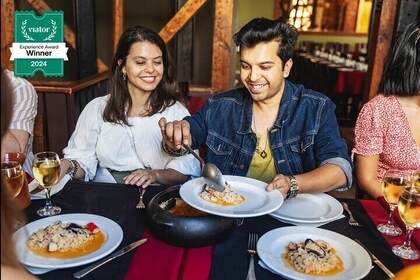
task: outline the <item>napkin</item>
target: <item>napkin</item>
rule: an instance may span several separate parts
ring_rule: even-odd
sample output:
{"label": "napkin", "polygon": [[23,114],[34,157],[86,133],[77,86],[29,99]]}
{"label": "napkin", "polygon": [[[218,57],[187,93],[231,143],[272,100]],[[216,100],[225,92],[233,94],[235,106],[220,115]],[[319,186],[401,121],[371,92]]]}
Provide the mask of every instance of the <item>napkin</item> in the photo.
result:
{"label": "napkin", "polygon": [[[45,199],[45,191],[43,191],[43,190],[33,194],[31,192],[39,186],[39,184],[36,180],[32,180],[32,181],[28,186],[30,194],[32,200],[43,199]],[[52,187],[51,192],[51,196],[57,193],[63,189],[63,188],[70,179],[70,177],[67,173],[57,184]]]}
{"label": "napkin", "polygon": [[299,226],[318,227],[343,218],[346,217],[342,214],[335,218],[335,219],[323,222],[311,223],[305,223],[297,222],[287,221],[275,216],[271,215],[270,216],[284,223],[292,224],[298,226]]}
{"label": "napkin", "polygon": [[163,242],[153,236],[148,229],[142,236],[148,238],[148,242],[137,249],[132,261],[128,272],[124,280],[135,280],[139,279],[146,280],[164,279],[167,280],[188,279],[201,280],[208,279],[210,272],[213,253],[213,246],[209,246],[197,248],[185,248],[173,246]]}

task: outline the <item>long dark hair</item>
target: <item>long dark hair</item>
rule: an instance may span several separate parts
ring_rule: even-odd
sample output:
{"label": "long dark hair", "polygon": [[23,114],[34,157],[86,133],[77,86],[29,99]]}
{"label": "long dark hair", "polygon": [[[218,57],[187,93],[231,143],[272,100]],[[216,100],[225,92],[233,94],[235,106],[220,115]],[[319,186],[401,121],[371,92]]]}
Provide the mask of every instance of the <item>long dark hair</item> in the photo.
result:
{"label": "long dark hair", "polygon": [[131,110],[132,102],[128,89],[127,82],[123,77],[122,72],[122,68],[126,63],[126,59],[133,44],[137,42],[149,42],[158,46],[162,53],[162,58],[164,69],[164,73],[162,79],[157,86],[151,93],[150,102],[151,111],[146,116],[150,116],[163,111],[168,107],[172,106],[177,100],[185,104],[184,96],[179,92],[175,76],[175,69],[170,54],[164,41],[158,34],[149,28],[141,26],[136,26],[127,29],[120,38],[113,61],[112,70],[112,76],[109,81],[108,86],[108,92],[110,96],[103,113],[103,117],[104,121],[129,125],[127,121],[126,110]]}
{"label": "long dark hair", "polygon": [[273,40],[280,42],[277,54],[283,62],[283,67],[288,60],[292,58],[297,40],[298,36],[298,33],[295,27],[288,23],[283,18],[272,20],[262,17],[253,19],[241,28],[237,33],[233,35],[233,39],[237,46],[241,48],[253,48],[258,44],[264,42],[269,42]]}
{"label": "long dark hair", "polygon": [[378,91],[387,96],[391,95],[400,96],[415,96],[420,94],[420,42],[419,38],[420,30],[420,21],[416,21],[406,26],[401,32],[391,46],[387,57],[385,61],[383,74]]}

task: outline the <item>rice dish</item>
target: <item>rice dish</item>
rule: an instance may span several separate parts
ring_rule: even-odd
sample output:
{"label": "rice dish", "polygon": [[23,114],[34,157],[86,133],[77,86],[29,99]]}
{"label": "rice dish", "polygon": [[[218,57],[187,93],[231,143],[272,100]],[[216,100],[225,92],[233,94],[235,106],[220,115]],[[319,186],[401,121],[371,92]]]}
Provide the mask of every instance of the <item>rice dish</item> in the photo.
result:
{"label": "rice dish", "polygon": [[205,200],[210,202],[220,204],[226,206],[240,205],[245,199],[243,196],[238,193],[234,192],[233,188],[228,184],[225,185],[225,188],[223,192],[220,192],[214,189],[213,187],[206,184],[204,187],[203,191],[199,194],[200,197]]}
{"label": "rice dish", "polygon": [[343,263],[339,256],[336,253],[335,249],[328,243],[322,240],[313,241],[312,239],[306,239],[305,242],[300,243],[290,242],[286,248],[286,252],[283,256],[286,261],[296,270],[303,273],[313,275],[331,275],[339,272],[343,270]]}
{"label": "rice dish", "polygon": [[[96,250],[104,241],[104,237],[97,226],[91,222],[85,226],[82,226],[77,224],[58,221],[50,225],[40,229],[31,234],[26,243],[26,244],[30,250],[37,254],[49,253],[64,253],[63,258],[67,252],[71,252],[71,255],[78,251],[82,255],[89,253],[93,250]],[[100,243],[94,248],[88,249],[92,243]],[[53,255],[57,258],[57,254]]]}

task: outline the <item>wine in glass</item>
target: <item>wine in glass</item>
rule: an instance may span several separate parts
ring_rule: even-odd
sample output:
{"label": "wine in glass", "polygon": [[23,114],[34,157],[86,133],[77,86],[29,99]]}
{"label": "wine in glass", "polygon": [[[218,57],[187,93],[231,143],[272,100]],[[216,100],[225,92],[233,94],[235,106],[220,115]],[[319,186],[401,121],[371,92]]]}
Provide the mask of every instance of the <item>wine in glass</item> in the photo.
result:
{"label": "wine in glass", "polygon": [[379,224],[377,227],[380,232],[386,235],[395,236],[402,234],[402,230],[394,224],[394,220],[393,219],[396,208],[398,204],[399,198],[404,188],[410,186],[410,174],[408,171],[392,170],[388,170],[385,174],[383,179],[382,186],[382,192],[386,201],[388,202],[390,209],[390,213],[386,224]]}
{"label": "wine in glass", "polygon": [[6,161],[1,163],[1,177],[3,186],[7,187],[7,191],[10,195],[10,198],[13,199],[20,193],[24,184],[25,176],[22,166],[18,162],[14,161]]}
{"label": "wine in glass", "polygon": [[56,153],[52,152],[42,152],[34,155],[34,158],[32,167],[35,178],[38,182],[44,189],[46,194],[46,203],[44,207],[40,208],[36,213],[40,216],[52,216],[61,213],[61,207],[53,206],[51,200],[51,188],[58,182],[60,174],[60,161],[59,157]]}
{"label": "wine in glass", "polygon": [[[418,259],[420,256],[419,252],[411,248],[411,237],[414,229],[420,227],[420,192],[419,188],[416,188],[413,181],[413,186],[410,188],[405,188],[402,193],[398,203],[398,209],[400,216],[404,222],[406,226],[406,238],[403,245],[397,245],[392,248],[392,251],[398,256],[405,259],[414,260]],[[420,176],[420,172],[418,172],[417,175],[418,181]]]}

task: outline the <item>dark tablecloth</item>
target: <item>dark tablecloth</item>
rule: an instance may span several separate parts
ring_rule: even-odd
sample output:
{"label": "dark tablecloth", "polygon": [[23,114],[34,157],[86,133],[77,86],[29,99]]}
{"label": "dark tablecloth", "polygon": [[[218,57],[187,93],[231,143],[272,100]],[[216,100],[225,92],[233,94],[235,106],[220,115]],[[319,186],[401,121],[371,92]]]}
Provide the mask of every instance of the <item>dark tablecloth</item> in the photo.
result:
{"label": "dark tablecloth", "polygon": [[[124,236],[120,248],[142,237],[147,227],[146,216],[146,210],[135,209],[139,197],[137,187],[114,184],[102,184],[77,181],[70,181],[63,190],[52,197],[53,204],[60,206],[63,214],[76,213],[84,213],[95,214],[107,217],[115,221],[123,228]],[[244,219],[244,223],[236,228],[232,235],[225,241],[215,245],[213,249],[213,259],[209,279],[221,280],[226,279],[233,280],[246,278],[249,256],[247,250],[248,233],[258,233],[260,236],[272,229],[288,225],[266,215],[260,217]],[[378,231],[359,201],[350,199],[346,200],[355,216],[364,226],[359,228],[349,226],[346,218],[335,221],[321,227],[341,234],[353,239],[359,239],[387,266],[394,272],[400,270],[403,266],[399,258],[393,254],[388,244]],[[114,280],[123,279],[127,273],[135,252],[134,250],[110,262],[84,277],[83,279],[110,279]],[[55,270],[38,276],[42,279],[74,279],[72,274],[88,265],[78,267]],[[28,222],[39,219],[35,211],[44,204],[46,200],[38,200],[31,203],[30,207],[26,209]],[[283,279],[279,276],[273,274],[255,264],[257,279]],[[387,279],[386,275],[375,265],[366,279]],[[145,194],[146,204],[157,193],[164,189],[160,187],[150,187]]]}

